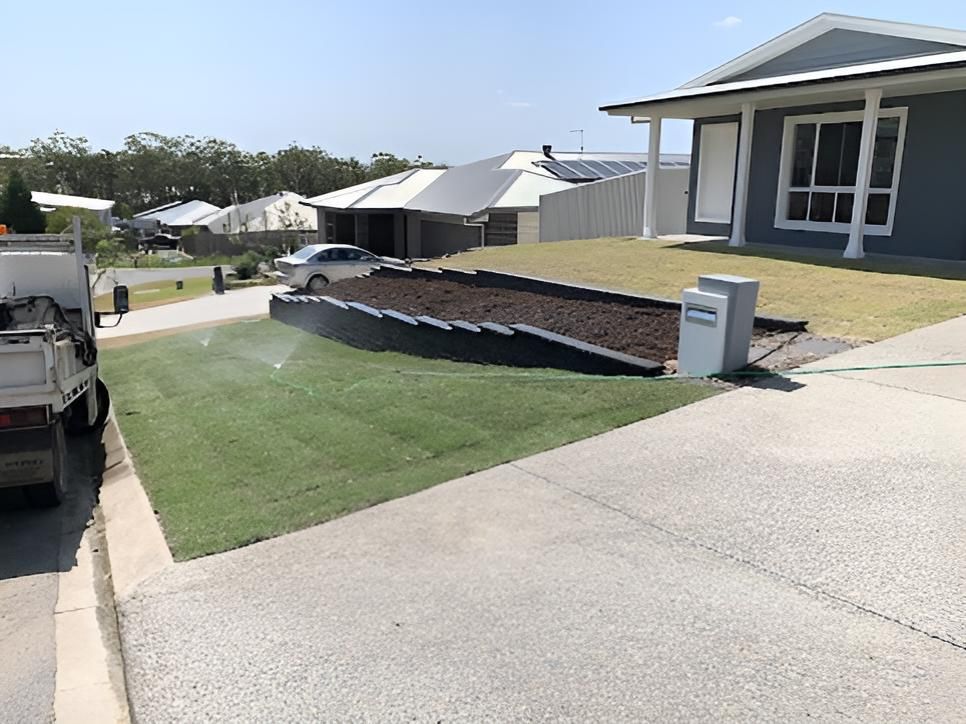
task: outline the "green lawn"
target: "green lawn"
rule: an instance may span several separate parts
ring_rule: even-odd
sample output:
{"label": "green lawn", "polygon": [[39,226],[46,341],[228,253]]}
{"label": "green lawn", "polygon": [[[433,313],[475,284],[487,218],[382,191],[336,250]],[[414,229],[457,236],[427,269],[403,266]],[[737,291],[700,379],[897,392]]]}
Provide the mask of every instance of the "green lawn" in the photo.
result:
{"label": "green lawn", "polygon": [[[196,298],[212,292],[212,281],[210,277],[195,277],[183,279],[183,289],[177,290],[175,280],[166,280],[129,286],[129,303],[132,310],[141,309]],[[95,310],[109,313],[113,308],[113,299],[112,292],[95,297]]]}
{"label": "green lawn", "polygon": [[363,352],[269,320],[188,333],[102,352],[103,375],[112,393],[117,417],[149,495],[160,515],[175,558],[182,560],[236,547],[311,525],[464,475],[670,410],[715,394],[713,387],[695,383],[588,377],[555,371],[476,366],[393,354]]}
{"label": "green lawn", "polygon": [[439,265],[460,268],[485,268],[582,283],[679,299],[682,288],[696,285],[698,274],[713,273],[737,274],[761,280],[759,311],[766,314],[809,319],[809,329],[817,334],[860,340],[879,340],[966,313],[966,268],[934,262],[917,263],[878,259],[854,261],[751,247],[731,249],[723,242],[680,244],[664,241],[618,238],[495,247],[461,254],[439,261]]}

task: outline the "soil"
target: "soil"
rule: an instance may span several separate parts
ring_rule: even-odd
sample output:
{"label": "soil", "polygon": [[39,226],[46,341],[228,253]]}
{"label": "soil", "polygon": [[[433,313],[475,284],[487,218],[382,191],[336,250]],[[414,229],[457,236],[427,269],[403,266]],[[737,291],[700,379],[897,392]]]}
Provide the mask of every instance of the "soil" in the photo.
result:
{"label": "soil", "polygon": [[[476,287],[455,282],[423,278],[367,277],[334,282],[326,291],[326,295],[346,301],[360,302],[379,309],[391,309],[411,315],[429,315],[445,321],[494,322],[505,324],[521,323],[538,327],[610,349],[662,363],[677,357],[680,312],[673,309],[636,307],[617,303],[565,299],[549,295],[495,288]],[[768,333],[756,329],[756,338]]]}

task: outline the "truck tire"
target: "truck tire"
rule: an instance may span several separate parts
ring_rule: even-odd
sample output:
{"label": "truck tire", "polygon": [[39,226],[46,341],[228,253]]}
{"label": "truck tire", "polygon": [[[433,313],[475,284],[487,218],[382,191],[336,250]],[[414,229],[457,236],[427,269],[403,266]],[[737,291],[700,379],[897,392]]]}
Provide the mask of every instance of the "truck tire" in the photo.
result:
{"label": "truck tire", "polygon": [[52,433],[53,455],[53,481],[41,484],[26,486],[23,490],[28,503],[33,508],[51,508],[60,505],[66,495],[66,444],[63,421],[59,420],[54,426]]}
{"label": "truck tire", "polygon": [[[101,379],[97,377],[94,389],[90,390],[71,404],[66,429],[68,435],[82,435],[100,429],[106,422],[110,408],[110,397],[106,386]],[[92,394],[96,395],[96,416],[93,424],[87,424],[87,397]]]}

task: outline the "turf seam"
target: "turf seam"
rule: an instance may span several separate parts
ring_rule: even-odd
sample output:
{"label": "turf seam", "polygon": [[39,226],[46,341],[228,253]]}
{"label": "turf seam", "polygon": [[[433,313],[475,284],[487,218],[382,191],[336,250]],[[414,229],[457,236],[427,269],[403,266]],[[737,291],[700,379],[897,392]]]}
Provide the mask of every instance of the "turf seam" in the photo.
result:
{"label": "turf seam", "polygon": [[518,463],[507,463],[515,469],[594,504],[619,514],[643,526],[684,543],[776,579],[797,589],[806,591],[817,597],[824,597],[846,605],[858,611],[869,614],[887,622],[951,646],[962,651],[966,651],[966,643],[961,643],[894,617],[845,597],[811,586],[786,574],[675,531],[630,513],[616,506],[527,469]]}

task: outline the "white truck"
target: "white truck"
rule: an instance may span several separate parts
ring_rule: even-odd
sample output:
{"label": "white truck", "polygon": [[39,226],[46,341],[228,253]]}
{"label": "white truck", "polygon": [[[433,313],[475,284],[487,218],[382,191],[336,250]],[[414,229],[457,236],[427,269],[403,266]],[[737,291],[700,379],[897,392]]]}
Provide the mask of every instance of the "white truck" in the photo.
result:
{"label": "white truck", "polygon": [[[58,506],[66,494],[66,434],[89,432],[104,425],[110,406],[107,389],[99,378],[95,326],[102,326],[101,314],[94,311],[89,272],[82,252],[79,222],[75,217],[73,235],[0,235],[0,487],[22,486],[29,504],[38,507]],[[127,287],[114,287],[114,327],[128,310]]]}

